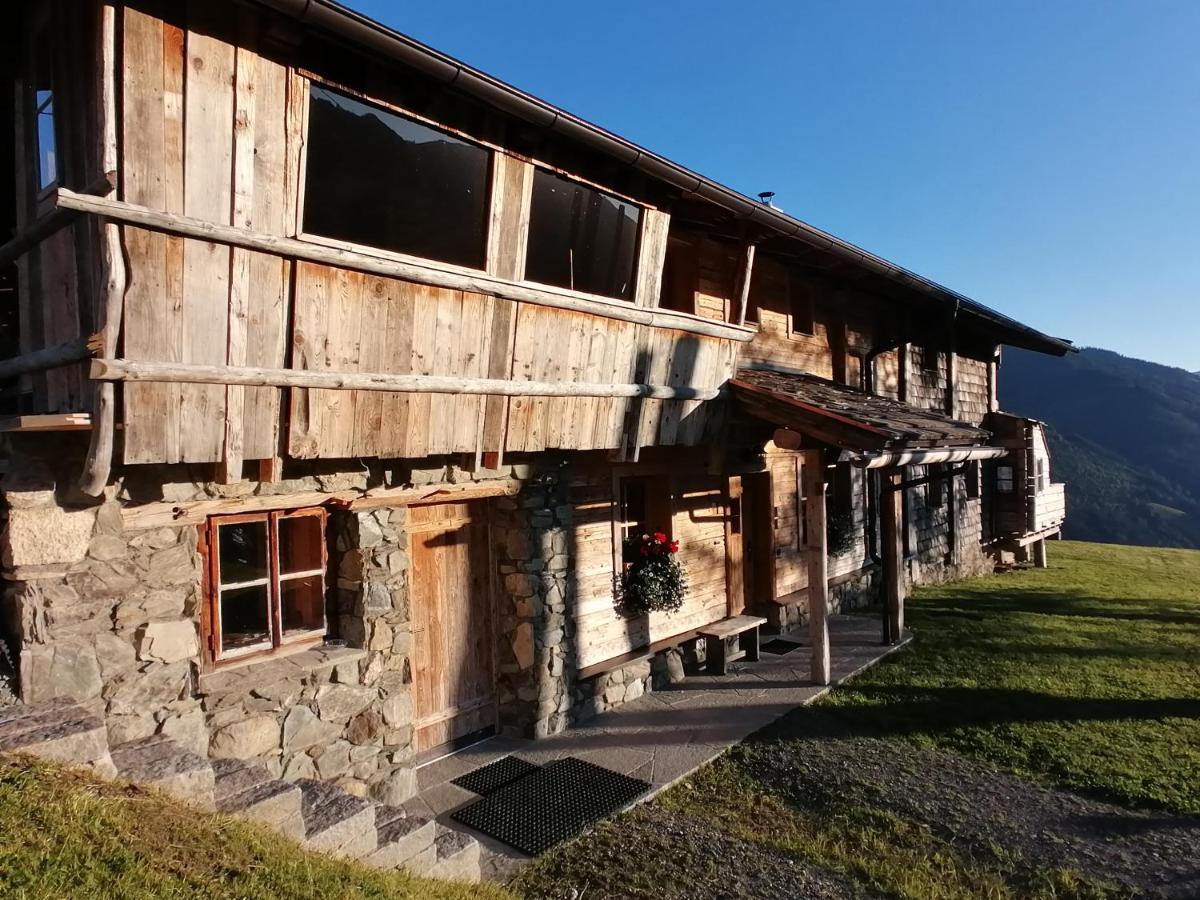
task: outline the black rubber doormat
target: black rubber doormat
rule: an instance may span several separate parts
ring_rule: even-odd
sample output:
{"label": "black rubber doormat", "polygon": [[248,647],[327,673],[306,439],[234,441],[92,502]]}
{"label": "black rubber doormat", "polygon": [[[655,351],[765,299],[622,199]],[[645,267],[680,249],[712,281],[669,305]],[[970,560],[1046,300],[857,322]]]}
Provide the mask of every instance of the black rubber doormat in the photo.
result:
{"label": "black rubber doormat", "polygon": [[575,837],[595,822],[622,809],[650,789],[650,784],[575,758],[568,757],[548,764],[453,813],[451,818],[532,856],[539,855],[562,841]]}
{"label": "black rubber doormat", "polygon": [[776,638],[761,644],[760,651],[778,655],[784,655],[804,645],[793,641],[780,638]]}
{"label": "black rubber doormat", "polygon": [[485,796],[539,769],[538,766],[517,757],[510,755],[471,771],[452,780],[452,783],[477,794]]}

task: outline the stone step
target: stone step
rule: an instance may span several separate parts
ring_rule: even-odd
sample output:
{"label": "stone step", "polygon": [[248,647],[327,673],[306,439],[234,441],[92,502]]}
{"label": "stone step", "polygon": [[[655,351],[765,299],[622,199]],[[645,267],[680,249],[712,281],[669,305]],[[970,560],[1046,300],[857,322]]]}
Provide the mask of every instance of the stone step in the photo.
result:
{"label": "stone step", "polygon": [[0,752],[26,753],[47,760],[90,768],[103,777],[115,777],[117,772],[109,752],[106,729],[102,719],[88,710],[65,700],[28,706],[18,704],[0,711]]}
{"label": "stone step", "polygon": [[142,786],[155,788],[173,797],[204,809],[215,809],[215,779],[213,770],[208,760],[180,747],[167,737],[161,734],[138,739],[118,745],[112,749],[112,758],[120,777]]}
{"label": "stone step", "polygon": [[301,789],[294,784],[275,779],[261,766],[235,759],[218,759],[210,762],[214,773],[214,801],[218,811],[247,818],[259,822],[284,835],[299,840],[305,837]]}
{"label": "stone step", "polygon": [[437,857],[436,863],[423,874],[435,878],[473,882],[479,882],[481,877],[480,858],[480,846],[474,837],[438,824],[434,844]]}
{"label": "stone step", "polygon": [[311,848],[345,857],[362,858],[378,850],[378,835],[375,822],[375,804],[351,795],[334,785],[311,779],[300,779],[295,782],[302,792],[302,812],[304,824],[304,843]]}
{"label": "stone step", "polygon": [[436,825],[433,820],[424,817],[409,815],[401,808],[379,804],[374,812],[379,846],[376,851],[363,858],[363,862],[379,868],[394,869],[403,866],[415,874],[421,874],[438,862],[435,845]]}

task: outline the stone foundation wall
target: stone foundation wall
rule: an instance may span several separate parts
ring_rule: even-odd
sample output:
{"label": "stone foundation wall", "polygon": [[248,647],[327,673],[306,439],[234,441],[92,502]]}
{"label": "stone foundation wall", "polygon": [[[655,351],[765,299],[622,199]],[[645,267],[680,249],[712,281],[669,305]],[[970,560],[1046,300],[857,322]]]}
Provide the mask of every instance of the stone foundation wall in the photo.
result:
{"label": "stone foundation wall", "polygon": [[[877,570],[871,569],[831,587],[829,591],[829,614],[836,614],[869,607],[879,603],[881,576]],[[774,605],[761,614],[767,616],[771,630],[783,633],[807,625],[809,618],[808,604],[806,600],[797,604]]]}

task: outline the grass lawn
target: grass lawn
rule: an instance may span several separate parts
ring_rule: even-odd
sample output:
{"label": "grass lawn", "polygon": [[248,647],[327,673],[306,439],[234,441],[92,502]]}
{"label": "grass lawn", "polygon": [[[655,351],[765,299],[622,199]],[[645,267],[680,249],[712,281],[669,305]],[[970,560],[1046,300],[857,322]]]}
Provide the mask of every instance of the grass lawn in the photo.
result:
{"label": "grass lawn", "polygon": [[1200,814],[1200,552],[1051,541],[1048,569],[1023,571],[919,590],[908,602],[908,621],[917,638],[912,649],[887,660],[828,697],[826,704],[863,729],[912,739],[1121,804]]}
{"label": "grass lawn", "polygon": [[151,792],[93,778],[86,774],[22,758],[0,756],[0,896],[20,898],[393,898],[397,900],[512,900],[512,894],[493,886],[460,884],[415,878],[401,872],[384,872],[314,853],[258,827],[228,817],[197,812]]}
{"label": "grass lawn", "polygon": [[[524,870],[513,887],[531,897],[563,897],[574,887],[589,897],[780,896],[781,857],[818,879],[804,897],[884,896],[917,900],[1126,897],[1138,891],[1127,867],[1120,885],[1077,854],[1057,851],[1054,834],[1030,834],[1002,845],[974,826],[980,807],[958,805],[958,819],[944,815],[964,795],[992,799],[988,782],[929,779],[930,793],[893,803],[885,789],[913,754],[911,741],[971,769],[979,763],[1119,805],[1194,814],[1200,812],[1200,552],[1054,542],[1049,545],[1050,569],[1019,571],[916,591],[907,604],[914,643],[825,697],[815,708],[796,711],[649,804],[599,828],[592,836],[555,850]],[[749,868],[771,870],[766,882],[744,882],[727,891],[731,856]],[[1001,818],[1036,799],[1010,781],[1007,796],[997,801]],[[1090,859],[1105,861],[1113,845],[1100,838]],[[905,777],[919,786],[921,761],[912,761]],[[1178,864],[1178,844],[1153,859]],[[1137,871],[1152,874],[1161,867],[1152,861]]]}

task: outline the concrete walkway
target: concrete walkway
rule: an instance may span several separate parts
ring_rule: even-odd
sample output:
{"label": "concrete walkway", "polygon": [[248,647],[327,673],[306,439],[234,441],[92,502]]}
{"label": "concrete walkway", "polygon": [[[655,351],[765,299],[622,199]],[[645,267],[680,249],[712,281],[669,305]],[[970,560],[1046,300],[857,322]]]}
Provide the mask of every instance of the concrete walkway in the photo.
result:
{"label": "concrete walkway", "polygon": [[[726,749],[796,708],[811,703],[830,689],[810,682],[810,658],[806,632],[799,631],[783,636],[804,645],[782,657],[763,652],[760,662],[735,662],[726,676],[692,676],[666,689],[650,693],[557,736],[538,741],[503,737],[494,738],[421,768],[418,773],[419,795],[406,805],[410,813],[432,817],[449,827],[472,834],[484,848],[481,863],[484,878],[504,879],[529,858],[511,848],[449,819],[449,813],[479,798],[476,794],[452,784],[451,780],[511,753],[538,766],[569,755],[649,782],[653,787],[637,802],[643,802],[717,757]],[[833,684],[847,680],[900,647],[881,646],[879,621],[873,617],[835,616],[830,619]]]}

